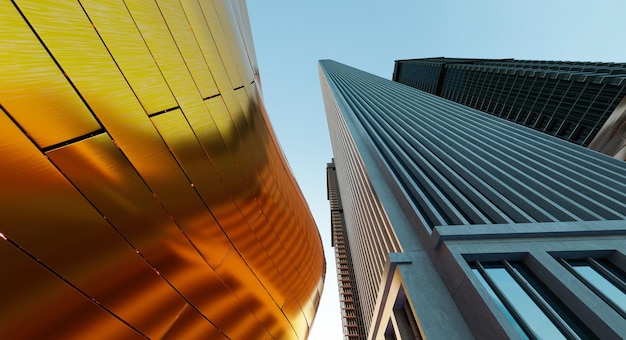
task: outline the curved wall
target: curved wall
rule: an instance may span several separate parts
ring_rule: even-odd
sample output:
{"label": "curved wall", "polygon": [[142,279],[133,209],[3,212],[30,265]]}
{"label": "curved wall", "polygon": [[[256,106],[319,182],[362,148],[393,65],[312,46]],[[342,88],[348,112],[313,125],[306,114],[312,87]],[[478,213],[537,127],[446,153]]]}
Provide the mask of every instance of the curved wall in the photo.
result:
{"label": "curved wall", "polygon": [[0,2],[0,153],[2,157],[0,174],[0,267],[3,271],[0,283],[0,338],[145,338],[305,338],[319,303],[325,267],[322,246],[313,218],[277,143],[261,101],[260,84],[244,1],[154,1],[132,0],[28,1]]}

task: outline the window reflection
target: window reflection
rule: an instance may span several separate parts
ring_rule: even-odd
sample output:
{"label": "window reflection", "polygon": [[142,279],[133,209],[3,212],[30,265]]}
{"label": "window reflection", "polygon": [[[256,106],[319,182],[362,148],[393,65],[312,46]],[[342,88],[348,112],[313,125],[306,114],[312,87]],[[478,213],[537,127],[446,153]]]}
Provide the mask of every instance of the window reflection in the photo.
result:
{"label": "window reflection", "polygon": [[548,339],[569,339],[592,338],[591,332],[584,325],[561,301],[557,299],[533,273],[520,262],[513,262],[503,261],[483,263],[476,261],[471,264],[472,270],[477,276],[479,281],[493,298],[500,309],[520,336],[525,339],[531,338]]}
{"label": "window reflection", "polygon": [[574,272],[578,274],[581,279],[614,308],[623,315],[626,313],[626,292],[624,289],[626,285],[623,272],[617,268],[611,265],[611,263],[605,260],[596,260],[589,258],[585,260],[571,260],[567,262]]}
{"label": "window reflection", "polygon": [[483,272],[483,279],[491,281],[495,290],[499,291],[502,296],[499,300],[507,308],[511,315],[516,315],[517,322],[514,324],[516,329],[525,329],[524,336],[528,336],[550,339],[566,339],[562,333],[520,285],[513,277],[510,272],[504,267],[504,263],[496,263],[494,264],[485,264]]}
{"label": "window reflection", "polygon": [[517,321],[502,302],[502,301],[494,291],[476,268],[471,269],[476,275],[481,283],[491,296],[492,296],[500,310],[502,311],[507,319],[513,326],[517,333],[524,339],[529,339],[528,337]]}

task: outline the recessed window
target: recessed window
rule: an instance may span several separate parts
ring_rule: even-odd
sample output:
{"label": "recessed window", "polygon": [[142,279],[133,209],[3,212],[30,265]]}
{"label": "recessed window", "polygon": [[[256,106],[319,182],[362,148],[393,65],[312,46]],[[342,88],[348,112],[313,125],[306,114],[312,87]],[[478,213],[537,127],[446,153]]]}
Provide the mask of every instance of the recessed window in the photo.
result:
{"label": "recessed window", "polygon": [[474,261],[470,265],[480,282],[493,298],[500,309],[521,337],[527,339],[540,338],[549,339],[587,338],[591,333],[545,286],[522,262],[499,261],[495,262],[484,262]]}
{"label": "recessed window", "polygon": [[624,272],[612,263],[606,259],[598,259],[589,258],[581,260],[569,260],[559,259],[562,264],[571,271],[588,287],[621,315],[626,318],[626,276]]}

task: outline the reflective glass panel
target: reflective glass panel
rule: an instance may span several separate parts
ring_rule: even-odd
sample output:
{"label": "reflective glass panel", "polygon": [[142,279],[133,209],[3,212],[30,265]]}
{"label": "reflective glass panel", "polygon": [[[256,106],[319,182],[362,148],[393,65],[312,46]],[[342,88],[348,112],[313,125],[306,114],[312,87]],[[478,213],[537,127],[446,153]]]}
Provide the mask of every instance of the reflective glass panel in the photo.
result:
{"label": "reflective glass panel", "polygon": [[499,308],[504,314],[507,319],[511,323],[518,334],[524,339],[529,339],[528,337],[515,319],[499,298],[495,292],[491,288],[477,269],[473,268],[472,270],[476,275],[478,279],[484,287],[493,298]]}
{"label": "reflective glass panel", "polygon": [[593,332],[570,310],[548,289],[546,285],[521,263],[511,263],[512,268],[520,275],[520,278],[524,280],[525,284],[530,286],[537,298],[542,300],[555,316],[559,318],[560,322],[572,332],[584,339],[594,339]]}
{"label": "reflective glass panel", "polygon": [[576,262],[571,264],[573,269],[589,283],[602,293],[607,298],[613,302],[617,307],[626,312],[626,294],[605,277],[592,267],[586,262]]}
{"label": "reflective glass panel", "polygon": [[520,316],[538,337],[548,339],[566,339],[561,332],[544,313],[512,277],[505,268],[499,268],[486,268],[485,270],[495,284],[502,293],[509,301]]}

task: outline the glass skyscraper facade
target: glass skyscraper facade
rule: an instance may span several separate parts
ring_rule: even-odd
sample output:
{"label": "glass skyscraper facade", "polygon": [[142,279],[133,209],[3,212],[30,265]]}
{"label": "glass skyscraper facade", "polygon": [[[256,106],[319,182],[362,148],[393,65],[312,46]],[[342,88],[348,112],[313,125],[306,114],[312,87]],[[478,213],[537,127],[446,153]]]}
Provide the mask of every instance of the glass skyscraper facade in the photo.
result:
{"label": "glass skyscraper facade", "polygon": [[193,1],[111,0],[50,1],[40,0],[0,1],[0,339],[304,339],[314,319],[322,290],[325,267],[321,240],[311,213],[283,155],[265,112],[245,2],[237,0]]}
{"label": "glass skyscraper facade", "polygon": [[626,284],[626,163],[580,146],[417,89],[384,79],[330,60],[324,60],[318,65],[332,143],[337,184],[354,271],[367,337],[372,339],[391,338],[558,338],[617,337],[626,332],[623,301]]}
{"label": "glass skyscraper facade", "polygon": [[617,158],[626,159],[625,142],[621,135],[626,132],[624,125],[626,107],[626,64],[620,63],[569,62],[559,61],[538,61],[503,59],[422,58],[395,61],[393,80],[462,104],[583,146],[587,146]]}

